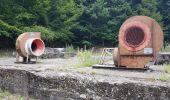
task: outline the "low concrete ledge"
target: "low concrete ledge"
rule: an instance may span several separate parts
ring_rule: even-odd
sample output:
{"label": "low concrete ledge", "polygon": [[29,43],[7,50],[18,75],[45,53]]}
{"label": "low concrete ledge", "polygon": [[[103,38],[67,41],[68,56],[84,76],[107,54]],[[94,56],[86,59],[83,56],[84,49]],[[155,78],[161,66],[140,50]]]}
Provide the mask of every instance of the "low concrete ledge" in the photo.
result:
{"label": "low concrete ledge", "polygon": [[146,81],[139,80],[132,80],[125,78],[121,78],[108,76],[94,75],[89,75],[76,73],[66,72],[56,72],[49,70],[42,71],[30,70],[23,70],[15,68],[10,68],[0,67],[0,89],[3,90],[8,90],[15,93],[19,93],[25,96],[25,97],[30,96],[32,96],[38,99],[43,100],[97,100],[115,100],[113,99],[120,100],[169,100],[170,98],[170,83],[150,80]]}

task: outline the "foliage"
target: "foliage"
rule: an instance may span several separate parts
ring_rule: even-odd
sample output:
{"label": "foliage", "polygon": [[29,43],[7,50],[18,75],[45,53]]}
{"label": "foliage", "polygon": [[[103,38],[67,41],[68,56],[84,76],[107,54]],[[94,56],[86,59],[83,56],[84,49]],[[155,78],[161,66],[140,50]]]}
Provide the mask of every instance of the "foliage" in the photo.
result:
{"label": "foliage", "polygon": [[157,0],[159,4],[158,8],[159,6],[159,10],[161,14],[163,17],[163,22],[165,37],[165,43],[163,44],[167,45],[170,41],[170,11],[169,13],[170,9],[170,0]]}
{"label": "foliage", "polygon": [[168,77],[170,76],[166,74],[162,74],[161,76],[160,74],[159,80],[164,81],[168,81],[170,77]]}
{"label": "foliage", "polygon": [[79,50],[78,52],[78,56],[77,54],[79,62],[78,67],[91,67],[93,65],[97,64],[99,60],[93,56],[92,49],[91,51],[89,50],[90,51],[86,50],[82,51],[84,50]]}
{"label": "foliage", "polygon": [[55,32],[52,31],[47,28],[46,28],[42,26],[34,26],[30,27],[24,27],[23,30],[27,32],[41,32],[42,38],[45,40],[50,40],[54,39],[55,35],[56,36]]}
{"label": "foliage", "polygon": [[143,15],[148,16],[153,18],[160,23],[163,28],[165,35],[165,44],[168,44],[170,41],[170,0],[0,0],[0,40],[7,40],[7,43],[13,43],[14,47],[16,37],[23,32],[28,31],[40,31],[44,40],[46,41],[46,45],[49,46],[56,44],[53,46],[59,46],[64,45],[67,43],[82,47],[86,44],[87,48],[94,46],[117,46],[118,40],[118,35],[119,29],[122,23],[128,18],[132,16],[139,15]]}
{"label": "foliage", "polygon": [[70,44],[72,45],[66,44],[66,49],[65,47],[66,51],[64,55],[65,58],[68,58],[74,56],[72,55],[76,55],[76,51],[73,46],[74,45]]}
{"label": "foliage", "polygon": [[119,29],[122,23],[128,18],[135,15],[144,15],[149,16],[155,19],[159,22],[161,22],[162,18],[162,16],[158,10],[157,11],[157,6],[158,4],[156,0],[95,0],[91,1],[87,0],[80,1],[82,0],[77,0],[77,2],[81,4],[83,6],[84,10],[84,12],[80,19],[80,23],[79,24],[74,30],[74,34],[76,38],[76,42],[78,39],[79,43],[79,44],[83,45],[84,41],[88,41],[90,43],[94,45],[101,45],[103,46],[112,45],[116,46],[118,42],[118,35]]}
{"label": "foliage", "polygon": [[76,51],[73,46],[74,45],[70,44],[72,45],[66,44],[66,52],[72,53],[76,52]]}
{"label": "foliage", "polygon": [[70,30],[78,23],[77,20],[82,13],[82,9],[76,4],[75,4],[74,0],[51,0],[50,4],[51,6],[51,8],[49,14],[49,25],[54,31],[58,31],[59,33],[63,35],[65,41],[67,41],[67,43],[71,41],[72,36],[72,32]]}
{"label": "foliage", "polygon": [[169,74],[170,74],[170,65],[166,65],[164,66],[165,68],[165,72]]}
{"label": "foliage", "polygon": [[8,92],[0,92],[0,99],[4,98],[5,97],[10,95],[10,93]]}
{"label": "foliage", "polygon": [[170,80],[170,65],[164,65],[165,73],[160,75],[159,78],[159,80],[163,81],[167,81]]}
{"label": "foliage", "polygon": [[[58,43],[58,41],[64,44],[70,42],[73,37],[72,33],[70,30],[78,23],[77,19],[78,21],[79,16],[81,16],[83,10],[73,1],[75,0],[0,0],[0,27],[0,38],[7,38],[11,37],[12,39],[8,41],[14,40],[20,33],[27,31],[31,31],[35,32],[38,31],[42,33],[42,36],[45,41],[47,41],[47,46],[52,42],[53,44],[56,40]],[[13,46],[15,43],[13,42]]]}
{"label": "foliage", "polygon": [[14,26],[10,25],[6,23],[1,20],[0,21],[0,37],[4,37],[11,38],[15,37],[17,35],[23,31]]}
{"label": "foliage", "polygon": [[[3,100],[24,100],[26,99],[22,96],[17,94],[11,94],[10,92],[6,91],[0,91],[0,99]],[[28,99],[30,100],[34,100],[36,99],[30,98]]]}

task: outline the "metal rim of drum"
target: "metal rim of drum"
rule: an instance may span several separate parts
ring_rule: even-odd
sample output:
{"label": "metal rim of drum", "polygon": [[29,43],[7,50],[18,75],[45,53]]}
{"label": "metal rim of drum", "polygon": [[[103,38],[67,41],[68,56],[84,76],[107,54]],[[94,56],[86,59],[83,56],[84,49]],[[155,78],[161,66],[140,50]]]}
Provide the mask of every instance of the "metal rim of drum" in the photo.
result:
{"label": "metal rim of drum", "polygon": [[[151,37],[151,32],[148,26],[142,22],[138,21],[132,21],[134,22],[130,22],[122,26],[119,33],[119,40],[121,45],[125,48],[130,51],[138,51],[142,49],[146,46],[147,46],[150,41]],[[137,28],[141,30],[142,31],[143,31],[144,36],[142,40],[140,40],[138,44],[134,45],[127,42],[126,37],[127,33],[128,34],[127,30],[128,31],[132,28]],[[134,33],[132,34],[136,34],[138,33]]]}

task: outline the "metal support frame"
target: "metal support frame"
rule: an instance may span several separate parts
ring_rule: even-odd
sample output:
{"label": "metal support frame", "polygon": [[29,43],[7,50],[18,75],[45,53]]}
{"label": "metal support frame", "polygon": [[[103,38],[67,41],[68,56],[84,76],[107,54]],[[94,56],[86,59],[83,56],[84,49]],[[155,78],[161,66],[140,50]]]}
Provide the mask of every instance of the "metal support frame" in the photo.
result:
{"label": "metal support frame", "polygon": [[31,61],[30,57],[29,59],[29,54],[27,54],[27,56],[23,58],[23,61],[21,63],[19,60],[20,56],[16,51],[16,62],[14,63],[19,63],[30,64],[37,63],[38,59],[38,58],[37,56],[35,61]]}
{"label": "metal support frame", "polygon": [[[103,65],[105,62],[105,58],[107,54],[111,56],[113,56],[113,50],[116,48],[104,48],[102,52],[102,53],[101,57],[99,61],[99,65]],[[112,53],[110,51],[111,49]]]}

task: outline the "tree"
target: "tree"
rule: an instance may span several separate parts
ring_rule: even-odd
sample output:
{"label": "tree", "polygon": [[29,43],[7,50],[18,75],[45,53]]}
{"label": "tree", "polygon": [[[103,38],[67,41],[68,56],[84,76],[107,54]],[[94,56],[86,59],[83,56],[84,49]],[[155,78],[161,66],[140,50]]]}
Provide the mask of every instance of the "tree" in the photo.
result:
{"label": "tree", "polygon": [[80,23],[74,30],[75,38],[76,36],[75,41],[79,40],[81,42],[77,42],[75,43],[80,45],[85,41],[87,41],[93,44],[94,45],[112,45],[116,46],[118,43],[118,35],[119,29],[123,22],[128,18],[135,15],[143,15],[151,17],[155,19],[159,22],[161,23],[162,19],[162,15],[160,13],[157,8],[158,6],[158,4],[156,0],[86,0],[80,1],[82,0],[76,0],[77,3],[83,6],[84,10],[84,12],[82,16],[81,15]]}
{"label": "tree", "polygon": [[159,9],[161,13],[162,16],[163,14],[163,22],[165,37],[165,43],[163,44],[168,45],[166,44],[170,43],[170,11],[169,13],[170,9],[170,0],[158,0],[159,5]]}
{"label": "tree", "polygon": [[122,23],[131,13],[131,9],[129,3],[124,0],[92,0],[94,1],[88,0],[86,0],[81,2],[81,5],[83,5],[84,11],[83,15],[81,16],[80,23],[74,30],[75,36],[76,37],[75,39],[80,41],[80,46],[84,41],[84,40],[89,42],[93,44],[94,45],[109,45],[111,44],[116,45],[117,43],[117,37],[119,28]]}
{"label": "tree", "polygon": [[70,42],[72,37],[72,32],[70,30],[74,27],[75,27],[76,24],[78,24],[77,20],[81,15],[83,10],[76,4],[75,4],[74,0],[51,0],[50,4],[51,6],[51,8],[49,14],[49,27],[54,31],[55,31],[61,35],[62,37],[63,42]]}
{"label": "tree", "polygon": [[131,0],[130,2],[132,10],[133,10],[132,16],[137,15],[141,15],[148,16],[154,19],[160,23],[162,23],[162,15],[161,15],[159,10],[158,12],[158,4],[157,0]]}

